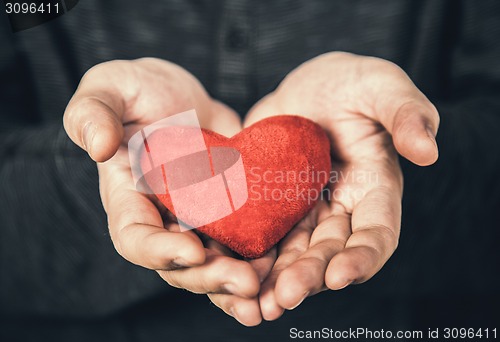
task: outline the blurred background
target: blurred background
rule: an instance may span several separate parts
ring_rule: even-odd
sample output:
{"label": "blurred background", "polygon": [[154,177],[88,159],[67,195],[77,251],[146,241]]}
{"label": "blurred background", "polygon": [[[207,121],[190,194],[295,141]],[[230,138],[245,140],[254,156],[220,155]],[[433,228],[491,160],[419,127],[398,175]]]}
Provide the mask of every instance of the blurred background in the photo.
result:
{"label": "blurred background", "polygon": [[[0,14],[0,232],[0,341],[268,341],[289,340],[289,329],[311,330],[326,327],[338,330],[361,327],[390,330],[424,330],[431,328],[494,328],[499,326],[500,196],[500,5],[499,1],[414,1],[402,0],[370,1],[228,1],[181,0],[140,3],[132,0],[82,0],[70,12],[54,20],[13,34],[7,15]],[[126,262],[115,251],[108,235],[106,217],[99,199],[96,165],[68,139],[62,127],[62,114],[86,69],[106,60],[157,57],[177,63],[195,75],[213,97],[231,105],[243,117],[252,104],[274,89],[286,74],[305,61],[327,51],[345,51],[384,58],[399,64],[437,107],[442,117],[438,138],[441,159],[433,166],[421,168],[401,159],[405,180],[402,231],[399,248],[380,273],[367,283],[316,295],[275,322],[264,322],[256,328],[245,328],[211,304],[208,298],[168,287],[156,274]]]}

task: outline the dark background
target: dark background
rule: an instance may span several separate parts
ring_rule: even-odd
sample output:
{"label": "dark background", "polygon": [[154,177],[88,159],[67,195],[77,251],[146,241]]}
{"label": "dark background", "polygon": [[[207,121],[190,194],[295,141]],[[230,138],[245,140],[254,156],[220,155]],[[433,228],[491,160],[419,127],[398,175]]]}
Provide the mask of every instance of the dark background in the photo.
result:
{"label": "dark background", "polygon": [[[292,327],[305,330],[327,327],[338,330],[361,327],[391,330],[455,327],[498,328],[499,289],[500,133],[500,4],[496,1],[312,1],[159,1],[151,2],[82,0],[72,11],[48,23],[19,33],[12,33],[7,17],[0,13],[0,223],[0,341],[248,341],[287,340]],[[253,103],[276,87],[287,73],[306,60],[325,52],[337,50],[381,57],[398,63],[437,107],[442,118],[439,136],[440,160],[432,167],[420,168],[402,160],[405,182],[402,234],[398,250],[381,272],[366,284],[351,286],[342,291],[322,293],[306,300],[300,307],[274,322],[264,322],[257,328],[245,328],[211,304],[207,298],[171,288],[154,273],[130,264],[116,255],[108,235],[105,215],[99,199],[96,167],[85,154],[70,142],[62,129],[62,114],[83,73],[98,62],[120,58],[158,57],[178,63],[199,78],[212,96],[229,104],[243,116]]]}

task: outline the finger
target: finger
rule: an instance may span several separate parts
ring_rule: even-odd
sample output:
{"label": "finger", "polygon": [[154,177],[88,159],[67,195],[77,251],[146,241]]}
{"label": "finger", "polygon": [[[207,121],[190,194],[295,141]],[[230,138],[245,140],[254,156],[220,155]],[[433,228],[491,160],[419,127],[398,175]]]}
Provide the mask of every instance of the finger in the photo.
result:
{"label": "finger", "polygon": [[262,320],[259,304],[256,298],[248,299],[250,298],[243,298],[232,295],[222,294],[209,294],[208,296],[213,303],[227,314],[235,318],[237,321],[246,326],[255,326],[260,324]]}
{"label": "finger", "polygon": [[264,319],[270,321],[278,318],[284,313],[284,308],[279,305],[276,298],[277,295],[275,287],[278,277],[283,270],[291,264],[302,254],[307,250],[312,232],[313,228],[316,223],[314,217],[315,213],[312,213],[296,225],[290,232],[280,243],[278,249],[278,258],[270,273],[262,284],[259,299],[262,315]]}
{"label": "finger", "polygon": [[[126,259],[135,264],[152,269],[168,269],[180,266],[192,266],[202,264],[205,259],[205,251],[203,245],[197,236],[192,232],[177,232],[166,230],[161,216],[155,205],[143,194],[136,191],[129,170],[117,162],[108,161],[99,165],[100,186],[101,196],[104,208],[108,216],[108,224],[111,237],[117,251]],[[117,157],[127,157],[119,155]]]}
{"label": "finger", "polygon": [[203,263],[205,258],[203,245],[197,236],[192,232],[174,232],[164,228],[161,217],[155,206],[143,195],[134,191],[122,191],[122,198],[112,200],[107,207],[110,235],[119,254],[132,263],[151,269],[169,269],[181,266],[195,266]]}
{"label": "finger", "polygon": [[226,105],[216,100],[212,100],[212,114],[210,118],[212,120],[207,124],[202,127],[210,129],[213,131],[226,136],[227,137],[231,137],[240,132],[242,128],[242,124],[241,119],[238,115],[233,109]]}
{"label": "finger", "polygon": [[396,65],[387,61],[371,58],[365,58],[363,63],[361,72],[365,75],[359,94],[367,107],[365,112],[378,121],[392,134],[395,147],[399,153],[417,165],[430,165],[438,159],[438,149],[435,139],[440,121],[437,109],[415,85],[403,70]]}
{"label": "finger", "polygon": [[[246,326],[254,326],[260,324],[262,318],[257,298],[248,299],[228,294],[209,293],[208,296],[213,303],[229,315],[235,318],[237,321]],[[249,260],[249,264],[252,265],[260,280],[264,273],[264,277],[267,276],[266,270],[271,269],[276,257],[276,248],[274,248],[264,256],[258,259]],[[235,254],[224,246],[213,240],[209,239],[206,244],[207,248],[219,255],[233,256]],[[228,291],[224,287],[221,291]]]}
{"label": "finger", "polygon": [[328,266],[325,277],[326,285],[331,289],[338,290],[352,283],[360,283],[369,279],[379,271],[397,247],[400,230],[401,204],[401,189],[385,187],[379,187],[370,191],[355,207],[352,216],[352,234],[349,238],[344,249],[333,257]]}
{"label": "finger", "polygon": [[438,118],[437,110],[424,108],[421,104],[414,102],[408,102],[400,107],[394,117],[392,127],[393,142],[399,153],[414,163],[421,166],[425,166],[433,164],[438,158],[438,149],[435,137],[437,133],[438,126],[436,118]]}
{"label": "finger", "polygon": [[248,260],[251,266],[253,267],[257,274],[260,282],[262,283],[267,276],[269,275],[276,260],[277,256],[277,250],[274,246],[270,251],[260,258]]}
{"label": "finger", "polygon": [[270,116],[275,115],[279,115],[279,113],[284,113],[288,112],[279,108],[276,103],[274,94],[270,93],[261,99],[251,107],[246,116],[243,123],[243,127],[248,127],[258,121]]}
{"label": "finger", "polygon": [[204,264],[196,267],[186,268],[170,271],[158,271],[161,277],[172,286],[185,289],[194,293],[206,294],[211,293],[216,293],[233,294],[245,298],[251,298],[257,296],[260,286],[258,278],[254,270],[247,262],[229,257],[220,255],[208,255]]}
{"label": "finger", "polygon": [[[271,270],[277,257],[276,246],[267,253],[263,256],[259,258],[246,260],[252,267],[256,273],[258,277],[260,284],[265,279]],[[230,250],[228,247],[224,246],[216,241],[208,238],[205,244],[208,250],[207,255],[224,255],[230,257],[236,258],[237,254]]]}
{"label": "finger", "polygon": [[275,288],[277,303],[282,307],[290,310],[296,308],[307,297],[315,294],[325,289],[325,273],[330,260],[339,252],[344,249],[345,244],[351,233],[350,220],[350,215],[344,214],[340,215],[332,215],[320,223],[313,232],[309,249],[290,265],[285,269],[281,273],[278,277]]}
{"label": "finger", "polygon": [[89,70],[82,79],[77,90],[66,108],[63,120],[65,129],[70,138],[79,146],[88,152],[91,158],[98,162],[106,161],[115,154],[122,140],[123,134],[122,118],[126,101],[137,92],[136,86],[130,80],[130,72],[126,66],[131,62],[121,61],[114,61],[97,65]]}
{"label": "finger", "polygon": [[74,142],[88,153],[93,160],[100,162],[107,160],[112,157],[118,148],[122,139],[123,133],[123,128],[121,123],[113,109],[100,99],[89,97],[75,99],[68,107],[64,116],[64,126],[67,133],[72,140]]}

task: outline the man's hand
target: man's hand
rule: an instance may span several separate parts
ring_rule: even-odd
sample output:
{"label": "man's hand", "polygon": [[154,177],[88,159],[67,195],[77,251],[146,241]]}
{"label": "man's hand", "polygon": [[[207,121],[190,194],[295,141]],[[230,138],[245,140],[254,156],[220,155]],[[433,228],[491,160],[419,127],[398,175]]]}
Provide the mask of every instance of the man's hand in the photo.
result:
{"label": "man's hand", "polygon": [[308,61],[289,74],[277,89],[254,106],[245,121],[245,126],[272,115],[297,113],[319,123],[328,133],[332,143],[333,167],[333,180],[327,201],[320,201],[313,211],[295,227],[279,245],[277,261],[261,288],[260,303],[263,317],[267,320],[277,319],[285,309],[293,309],[307,297],[326,289],[339,290],[351,284],[364,282],[377,273],[396,249],[399,238],[403,182],[396,151],[417,165],[425,166],[434,163],[439,156],[435,138],[439,123],[437,110],[399,67],[387,61],[343,53],[329,53]]}
{"label": "man's hand", "polygon": [[241,130],[241,122],[232,110],[210,98],[196,78],[178,66],[158,59],[141,59],[134,61],[112,61],[95,66],[86,73],[67,107],[64,117],[64,126],[71,139],[88,153],[98,164],[101,198],[108,217],[109,231],[116,250],[128,261],[157,271],[161,277],[171,285],[197,293],[207,293],[215,304],[245,325],[255,325],[260,323],[261,317],[257,296],[260,288],[260,282],[270,270],[275,258],[275,251],[260,259],[249,262],[233,258],[228,250],[211,239],[204,244],[193,231],[181,233],[177,224],[168,220],[168,215],[163,215],[154,203],[154,199],[136,191],[128,158],[127,143],[131,136],[141,128],[168,116],[195,108],[202,127],[231,137]]}

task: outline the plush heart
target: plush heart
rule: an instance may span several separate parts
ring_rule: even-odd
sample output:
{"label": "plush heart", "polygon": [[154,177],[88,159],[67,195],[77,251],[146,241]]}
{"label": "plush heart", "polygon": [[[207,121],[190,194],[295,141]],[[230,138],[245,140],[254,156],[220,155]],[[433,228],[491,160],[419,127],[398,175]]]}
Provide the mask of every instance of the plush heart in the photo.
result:
{"label": "plush heart", "polygon": [[[193,207],[200,206],[213,214],[216,207],[226,200],[226,194],[232,201],[226,216],[198,227],[198,231],[205,234],[243,256],[249,258],[256,258],[262,256],[284,237],[298,221],[304,217],[321,197],[322,190],[328,180],[331,167],[329,140],[320,126],[313,122],[300,116],[280,115],[261,120],[230,138],[202,128],[202,132],[208,155],[197,159],[209,163],[209,174],[203,171],[204,167],[193,167],[193,158],[187,158],[192,162],[178,162],[176,167],[170,168],[164,165],[150,170],[145,166],[149,162],[147,153],[142,154],[141,163],[147,184],[152,188],[158,188],[158,183],[166,189],[163,193],[156,191],[156,197],[175,215],[179,206],[173,204],[174,193],[182,182],[186,187],[191,179],[191,190],[198,189],[205,194],[201,197],[186,195],[184,202],[191,201]],[[161,149],[173,145],[159,129],[147,137],[146,149]],[[204,183],[197,181],[213,179],[217,174],[222,174],[224,200],[213,200],[215,191],[208,191]],[[216,163],[215,156],[216,148],[226,148],[223,152],[226,157]],[[224,172],[224,169],[240,163],[243,178],[237,175],[238,169],[234,168],[233,172]],[[184,217],[199,215],[199,211],[182,212]],[[177,181],[176,190],[170,183],[184,174],[184,179]],[[237,198],[235,189],[242,195]]]}

